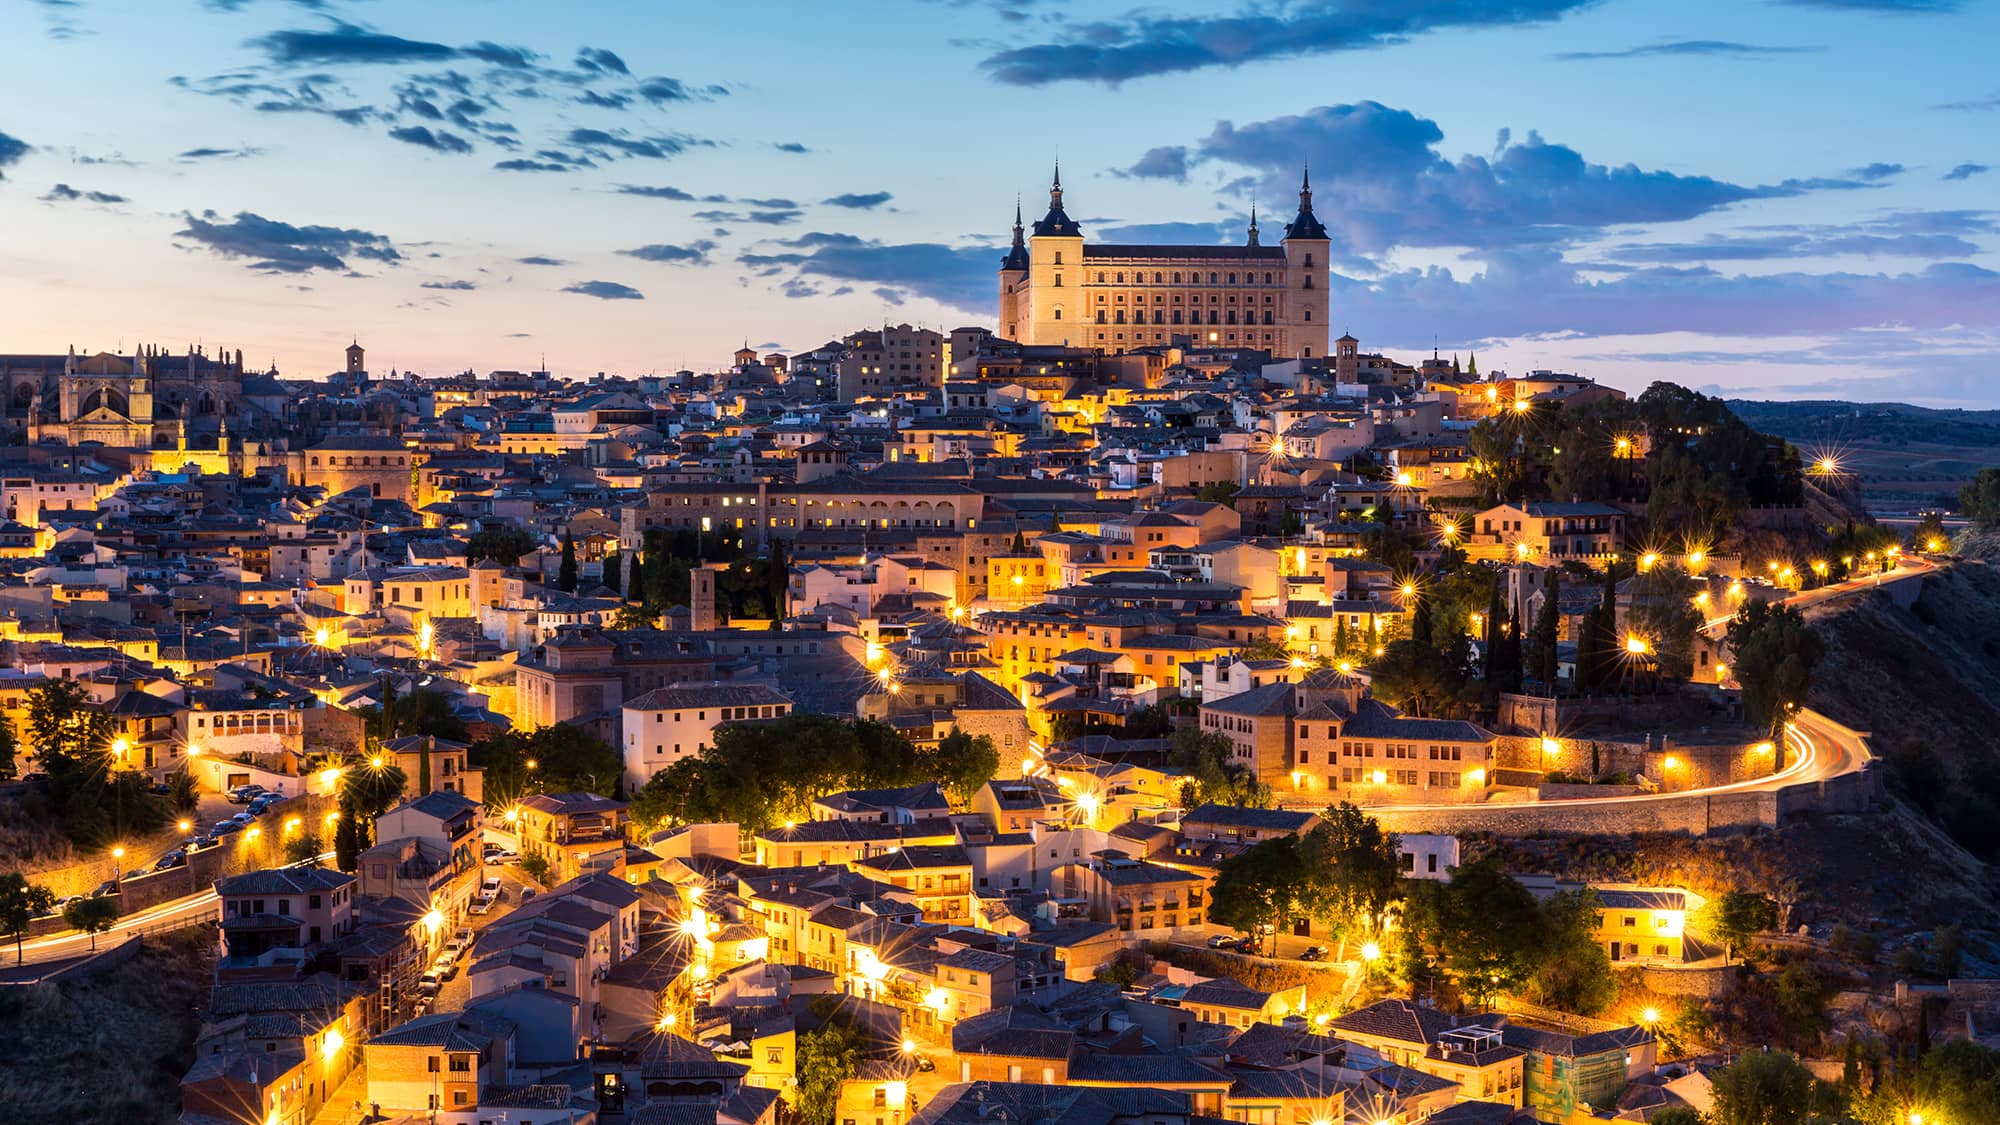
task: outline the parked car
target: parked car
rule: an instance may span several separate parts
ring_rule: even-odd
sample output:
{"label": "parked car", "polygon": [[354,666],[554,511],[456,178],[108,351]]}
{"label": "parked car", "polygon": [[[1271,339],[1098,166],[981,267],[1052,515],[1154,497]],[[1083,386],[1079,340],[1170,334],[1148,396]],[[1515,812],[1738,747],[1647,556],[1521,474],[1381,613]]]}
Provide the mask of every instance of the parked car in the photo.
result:
{"label": "parked car", "polygon": [[491,899],[498,899],[503,894],[503,886],[501,878],[496,875],[489,875],[483,878],[480,890],[480,894]]}
{"label": "parked car", "polygon": [[468,912],[475,915],[483,915],[491,911],[493,905],[491,900],[475,897],[467,908]]}
{"label": "parked car", "polygon": [[210,833],[213,839],[219,842],[222,837],[243,831],[245,824],[233,818],[219,822],[211,828]]}
{"label": "parked car", "polygon": [[502,849],[485,855],[484,859],[487,864],[500,865],[517,863],[520,857],[516,852]]}
{"label": "parked car", "polygon": [[250,784],[232,788],[227,795],[228,802],[235,804],[247,804],[266,791],[261,785]]}
{"label": "parked car", "polygon": [[253,799],[248,804],[248,811],[253,815],[260,815],[273,806],[281,802],[284,798],[271,794],[266,793]]}
{"label": "parked car", "polygon": [[916,1069],[921,1072],[932,1072],[936,1069],[933,1061],[925,1055],[918,1054],[913,1056]]}
{"label": "parked car", "polygon": [[241,827],[248,827],[257,820],[256,814],[247,811],[235,814],[225,823],[234,823]]}
{"label": "parked car", "polygon": [[1240,939],[1234,935],[1225,934],[1213,936],[1208,939],[1207,946],[1212,949],[1218,949],[1233,948],[1238,944]]}
{"label": "parked car", "polygon": [[1317,962],[1326,960],[1329,955],[1329,950],[1324,945],[1316,945],[1308,947],[1300,956],[1301,961]]}
{"label": "parked car", "polygon": [[172,787],[164,782],[153,784],[149,788],[149,792],[157,796],[164,796],[169,795],[172,791]]}
{"label": "parked car", "polygon": [[1247,954],[1258,954],[1260,945],[1259,940],[1255,935],[1239,938],[1234,945],[1236,951]]}
{"label": "parked car", "polygon": [[440,974],[434,970],[424,972],[419,979],[417,990],[421,996],[426,998],[433,997],[441,990],[442,980]]}
{"label": "parked car", "polygon": [[90,897],[96,897],[115,896],[121,894],[121,888],[119,880],[114,879],[105,881],[92,891]]}
{"label": "parked car", "polygon": [[183,866],[187,863],[187,855],[185,851],[175,850],[164,855],[154,868],[157,873]]}
{"label": "parked car", "polygon": [[80,901],[83,896],[75,895],[70,895],[56,899],[50,912],[51,915],[58,915],[70,904]]}

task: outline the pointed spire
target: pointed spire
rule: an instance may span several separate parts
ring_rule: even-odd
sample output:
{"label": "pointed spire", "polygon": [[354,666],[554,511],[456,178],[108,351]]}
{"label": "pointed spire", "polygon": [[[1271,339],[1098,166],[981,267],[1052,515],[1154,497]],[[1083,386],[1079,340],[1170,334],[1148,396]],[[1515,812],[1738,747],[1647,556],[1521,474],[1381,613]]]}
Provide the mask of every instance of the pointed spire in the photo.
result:
{"label": "pointed spire", "polygon": [[1256,206],[1254,200],[1251,209],[1247,246],[1256,247],[1260,245]]}
{"label": "pointed spire", "polygon": [[1016,214],[1012,230],[1012,243],[1009,251],[1003,259],[1001,269],[1027,271],[1030,267],[1031,261],[1025,244],[1023,223],[1020,200],[1017,194]]}
{"label": "pointed spire", "polygon": [[1301,186],[1299,194],[1299,212],[1295,220],[1287,226],[1285,238],[1290,239],[1302,239],[1325,240],[1329,238],[1326,229],[1313,213],[1309,165],[1303,166]]}
{"label": "pointed spire", "polygon": [[1055,162],[1052,184],[1050,191],[1050,207],[1052,212],[1059,211],[1063,208],[1063,191],[1060,179],[1060,168],[1059,159]]}

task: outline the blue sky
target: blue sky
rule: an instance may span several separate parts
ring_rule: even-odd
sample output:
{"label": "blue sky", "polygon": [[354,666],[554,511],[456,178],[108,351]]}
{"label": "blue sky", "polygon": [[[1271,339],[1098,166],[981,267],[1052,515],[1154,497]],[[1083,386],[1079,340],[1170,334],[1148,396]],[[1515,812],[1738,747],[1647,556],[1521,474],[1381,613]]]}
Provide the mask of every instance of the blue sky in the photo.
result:
{"label": "blue sky", "polygon": [[1097,238],[1238,241],[1251,203],[1280,222],[1294,207],[1299,163],[1312,161],[1318,213],[1336,237],[1336,318],[1371,350],[1477,352],[1484,367],[1576,369],[1636,390],[1657,377],[1734,393],[2000,407],[2000,81],[1990,65],[2000,6],[1985,0],[1331,0],[1131,6],[1042,0],[926,0],[738,5],[470,0],[0,0],[0,349],[34,352],[202,342],[305,376],[332,370],[350,336],[370,346],[371,367],[441,372],[548,364],[564,375],[715,366],[743,341],[798,350],[883,319],[941,326],[992,322],[996,262],[1017,194],[1034,217],[1059,151],[1070,212]]}

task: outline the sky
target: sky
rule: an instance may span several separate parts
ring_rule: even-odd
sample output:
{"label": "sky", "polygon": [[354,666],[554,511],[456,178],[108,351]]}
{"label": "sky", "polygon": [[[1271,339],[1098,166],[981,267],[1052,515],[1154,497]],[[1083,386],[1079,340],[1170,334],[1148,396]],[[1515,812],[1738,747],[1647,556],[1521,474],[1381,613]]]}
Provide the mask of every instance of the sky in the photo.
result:
{"label": "sky", "polygon": [[1572,370],[1636,391],[1658,378],[1730,395],[2000,407],[2000,73],[2000,2],[1988,0],[1246,0],[1086,3],[1076,0],[764,0],[757,4],[483,0],[0,0],[0,353],[129,350],[137,343],[231,349],[294,378],[325,375],[358,338],[377,372],[547,368],[570,377],[718,368],[739,345],[800,351],[874,323],[993,324],[997,268],[1018,198],[1032,221],[1060,158],[1068,212],[1103,241],[1241,242],[1252,205],[1276,227],[1296,211],[1300,167],[1311,163],[1316,212],[1334,236],[1334,320],[1372,351],[1477,355],[1482,370]]}

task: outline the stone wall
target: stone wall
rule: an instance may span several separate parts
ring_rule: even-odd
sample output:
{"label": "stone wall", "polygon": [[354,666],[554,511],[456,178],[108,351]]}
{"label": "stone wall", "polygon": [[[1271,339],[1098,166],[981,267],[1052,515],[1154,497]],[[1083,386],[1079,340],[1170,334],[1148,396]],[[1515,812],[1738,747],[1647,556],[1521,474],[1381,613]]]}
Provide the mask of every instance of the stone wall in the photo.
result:
{"label": "stone wall", "polygon": [[1643,965],[1621,971],[1619,975],[1635,978],[1642,987],[1655,994],[1688,997],[1713,1002],[1722,1000],[1733,993],[1741,980],[1742,970],[1741,965],[1708,965],[1693,967],[1680,967],[1660,965]]}

